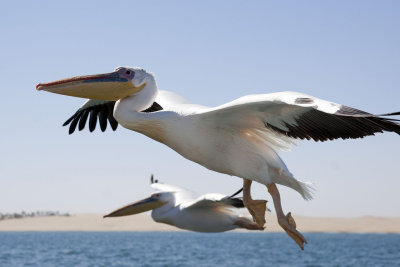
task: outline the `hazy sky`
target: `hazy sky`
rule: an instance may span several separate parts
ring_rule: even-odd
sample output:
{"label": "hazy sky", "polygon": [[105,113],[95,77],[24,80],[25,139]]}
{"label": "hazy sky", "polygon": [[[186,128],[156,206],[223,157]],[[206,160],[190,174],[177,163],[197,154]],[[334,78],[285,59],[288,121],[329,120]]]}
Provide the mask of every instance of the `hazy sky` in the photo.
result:
{"label": "hazy sky", "polygon": [[[400,1],[137,1],[98,1],[3,1],[0,11],[0,69],[1,107],[0,212],[55,210],[66,212],[108,212],[128,202],[145,197],[150,193],[149,177],[152,172],[161,181],[189,188],[200,193],[215,192],[230,194],[241,187],[241,179],[213,172],[185,159],[169,148],[137,133],[119,127],[116,132],[90,132],[86,129],[70,136],[62,124],[85,100],[35,91],[35,84],[77,75],[109,72],[118,66],[140,66],[154,73],[160,89],[175,91],[196,103],[213,106],[227,102],[244,95],[289,90],[298,91],[375,113],[400,111]],[[313,201],[304,201],[296,191],[280,187],[284,210],[298,214],[318,216],[400,216],[400,162],[400,137],[391,132],[364,139],[318,143],[303,141],[290,152],[280,154],[297,179],[313,182],[317,190]],[[253,186],[254,197],[271,199],[264,186],[257,184]]]}

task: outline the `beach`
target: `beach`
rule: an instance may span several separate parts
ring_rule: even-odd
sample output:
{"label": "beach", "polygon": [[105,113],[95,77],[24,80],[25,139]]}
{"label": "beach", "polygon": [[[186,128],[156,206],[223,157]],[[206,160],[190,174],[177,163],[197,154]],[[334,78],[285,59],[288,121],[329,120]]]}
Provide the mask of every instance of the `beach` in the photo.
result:
{"label": "beach", "polygon": [[[184,231],[175,227],[155,222],[151,219],[150,214],[145,214],[115,218],[107,218],[103,219],[101,214],[73,214],[69,216],[56,216],[30,217],[14,219],[0,220],[0,231]],[[352,218],[335,218],[309,217],[293,215],[296,221],[297,229],[302,232],[363,233],[400,233],[400,218],[379,217],[367,216]],[[267,222],[265,232],[280,232],[284,231],[278,225],[275,214],[269,213],[266,218]],[[251,232],[246,230],[234,230],[236,231]]]}

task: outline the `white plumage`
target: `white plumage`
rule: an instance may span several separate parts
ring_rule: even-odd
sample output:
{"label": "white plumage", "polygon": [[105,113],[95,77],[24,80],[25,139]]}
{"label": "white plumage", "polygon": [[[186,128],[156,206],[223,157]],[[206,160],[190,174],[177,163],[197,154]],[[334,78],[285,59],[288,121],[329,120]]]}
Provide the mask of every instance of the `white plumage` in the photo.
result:
{"label": "white plumage", "polygon": [[301,248],[306,241],[296,229],[293,218],[289,214],[285,216],[281,208],[279,192],[274,184],[287,186],[297,191],[306,199],[311,199],[312,191],[308,184],[295,179],[277,153],[278,150],[287,149],[298,139],[321,141],[337,139],[360,138],[380,132],[388,131],[400,134],[400,126],[395,119],[384,117],[400,113],[383,114],[379,116],[296,92],[285,92],[245,96],[215,108],[196,105],[173,93],[158,90],[154,75],[139,68],[127,68],[121,67],[108,74],[82,76],[38,85],[36,89],[74,96],[92,98],[63,125],[70,124],[70,134],[78,127],[79,131],[83,129],[90,113],[89,130],[94,130],[98,115],[101,129],[106,130],[108,120],[114,130],[120,124],[124,127],[143,134],[168,146],[186,158],[212,170],[244,179],[244,203],[261,228],[264,223],[265,202],[258,202],[251,199],[250,194],[251,181],[256,181],[267,186],[273,199],[279,223]]}
{"label": "white plumage", "polygon": [[227,196],[222,194],[214,193],[210,193],[200,196],[193,192],[183,188],[171,185],[159,183],[152,183],[151,186],[155,191],[150,198],[130,204],[107,215],[104,217],[113,217],[130,215],[146,211],[147,208],[140,207],[152,203],[157,203],[155,209],[152,205],[147,209],[152,209],[151,216],[155,222],[167,224],[183,229],[200,232],[222,232],[240,228],[245,228],[251,230],[262,230],[251,219],[248,215],[243,213],[242,207],[244,207],[243,203],[241,199]]}

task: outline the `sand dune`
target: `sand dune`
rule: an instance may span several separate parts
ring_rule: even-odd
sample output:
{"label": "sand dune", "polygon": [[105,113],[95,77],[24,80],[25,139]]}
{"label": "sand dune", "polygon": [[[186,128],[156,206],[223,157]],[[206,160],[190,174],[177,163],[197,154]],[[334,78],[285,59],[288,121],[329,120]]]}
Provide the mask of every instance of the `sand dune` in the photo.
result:
{"label": "sand dune", "polygon": [[[0,221],[0,231],[181,231],[180,229],[167,225],[153,222],[149,214],[147,214],[116,218],[109,218],[103,219],[101,214],[78,214],[67,217],[58,217],[54,216],[4,220]],[[343,232],[366,233],[400,233],[400,218],[385,218],[368,216],[355,218],[322,218],[295,216],[296,222],[300,231],[305,232]],[[283,230],[277,225],[275,214],[268,214],[267,219],[267,227],[264,232],[280,232]]]}

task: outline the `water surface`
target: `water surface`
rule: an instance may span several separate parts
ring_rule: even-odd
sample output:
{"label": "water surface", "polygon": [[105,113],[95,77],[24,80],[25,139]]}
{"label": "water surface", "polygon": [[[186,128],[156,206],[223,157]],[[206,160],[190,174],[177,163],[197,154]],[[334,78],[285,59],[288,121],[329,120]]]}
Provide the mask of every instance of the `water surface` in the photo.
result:
{"label": "water surface", "polygon": [[286,234],[278,233],[231,233],[205,234],[186,232],[0,232],[0,266],[241,266],[245,267],[262,266],[400,266],[400,234],[343,234],[309,233],[304,234],[309,243],[302,252]]}

